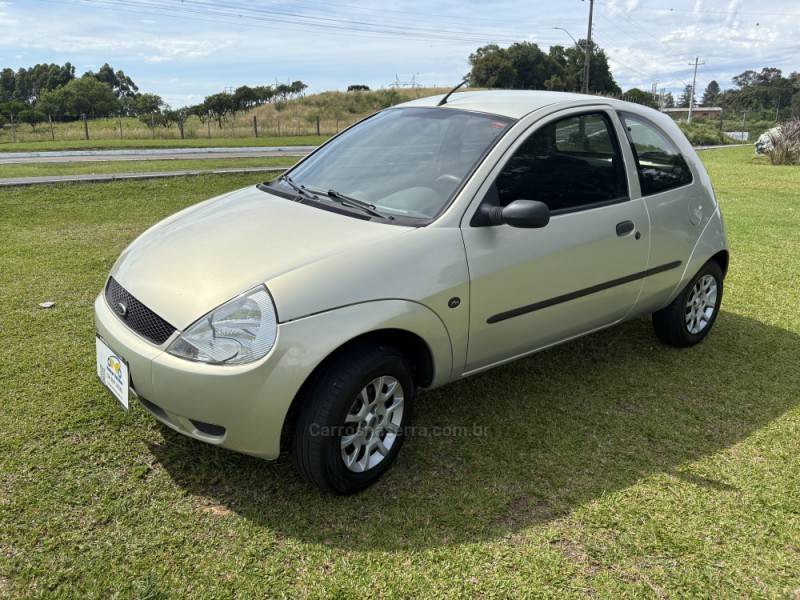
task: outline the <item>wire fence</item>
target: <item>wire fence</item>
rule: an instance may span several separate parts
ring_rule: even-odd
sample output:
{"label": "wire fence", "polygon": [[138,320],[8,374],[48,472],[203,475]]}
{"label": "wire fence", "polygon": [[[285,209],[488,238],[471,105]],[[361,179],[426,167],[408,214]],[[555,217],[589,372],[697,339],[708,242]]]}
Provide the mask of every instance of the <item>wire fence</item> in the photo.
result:
{"label": "wire fence", "polygon": [[170,139],[287,137],[298,136],[327,136],[335,134],[359,120],[366,115],[328,116],[323,115],[299,116],[284,115],[271,118],[254,114],[240,117],[218,120],[213,118],[201,120],[197,117],[190,117],[183,123],[171,123],[167,126],[157,125],[152,126],[135,118],[108,118],[60,123],[43,123],[32,126],[22,123],[6,123],[0,130],[0,144],[35,142],[118,139],[123,140]]}

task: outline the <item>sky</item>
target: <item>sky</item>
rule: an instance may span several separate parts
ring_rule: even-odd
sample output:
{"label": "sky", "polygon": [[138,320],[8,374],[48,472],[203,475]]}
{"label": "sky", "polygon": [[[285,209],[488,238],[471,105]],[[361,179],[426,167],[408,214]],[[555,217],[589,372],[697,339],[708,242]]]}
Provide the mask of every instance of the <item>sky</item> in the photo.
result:
{"label": "sky", "polygon": [[[350,84],[365,84],[377,89],[398,81],[443,86],[456,85],[469,70],[468,54],[488,42],[505,46],[514,41],[532,41],[543,47],[572,44],[570,37],[586,38],[589,0],[483,0],[334,1],[208,0],[0,0],[0,67],[22,68],[43,62],[73,63],[78,73],[99,68],[105,61],[129,74],[142,90],[159,94],[174,107],[200,102],[206,95],[241,85],[261,85],[300,79],[307,83],[311,92],[346,88]],[[800,70],[800,0],[595,0],[593,34],[596,42],[607,52],[615,79],[624,90],[635,87],[649,90],[654,83],[677,94],[693,78],[690,64],[698,55],[703,63],[698,72],[698,96],[712,79],[729,88],[731,77],[745,70],[774,66],[788,72]]]}

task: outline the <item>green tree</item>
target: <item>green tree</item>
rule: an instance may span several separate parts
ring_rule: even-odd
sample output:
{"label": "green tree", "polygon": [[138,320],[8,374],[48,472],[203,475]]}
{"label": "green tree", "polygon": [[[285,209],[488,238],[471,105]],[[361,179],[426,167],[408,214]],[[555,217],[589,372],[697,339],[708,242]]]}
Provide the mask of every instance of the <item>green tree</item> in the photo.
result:
{"label": "green tree", "polygon": [[44,114],[55,120],[62,118],[66,114],[65,100],[62,88],[49,90],[42,93],[39,97],[35,107]]}
{"label": "green tree", "polygon": [[20,111],[18,115],[19,121],[28,124],[35,131],[37,124],[44,122],[47,118],[45,114],[33,108],[27,108],[24,110]]}
{"label": "green tree", "polygon": [[0,102],[9,102],[13,97],[15,86],[15,74],[13,70],[9,68],[5,68],[0,73]]}
{"label": "green tree", "polygon": [[235,107],[234,103],[234,99],[231,94],[223,93],[218,93],[205,98],[203,105],[206,111],[212,115],[217,121],[219,127],[221,128],[223,119],[229,114],[233,112]]}
{"label": "green tree", "polygon": [[258,104],[262,104],[267,103],[271,101],[275,95],[274,89],[270,86],[258,86],[253,88],[258,102]]}
{"label": "green tree", "polygon": [[477,87],[500,88],[512,88],[515,80],[515,74],[512,62],[506,50],[495,44],[492,44],[479,48],[468,57],[471,67],[469,78],[470,85]]}
{"label": "green tree", "polygon": [[258,95],[255,89],[245,85],[239,87],[234,91],[233,98],[233,103],[237,111],[244,111],[258,104]]}
{"label": "green tree", "polygon": [[84,114],[93,118],[104,116],[117,112],[119,108],[119,103],[111,87],[90,76],[85,76],[73,80],[61,88],[61,92],[64,96],[64,106],[66,115],[78,118]]}
{"label": "green tree", "polygon": [[[690,101],[693,97],[693,90],[691,85],[686,85],[681,95],[678,100],[677,107],[680,108],[689,108],[690,105]],[[696,100],[692,100],[692,105],[696,107]]]}
{"label": "green tree", "polygon": [[[586,40],[581,40],[576,47],[552,46],[546,55],[536,44],[528,42],[516,43],[503,49],[494,43],[477,49],[469,58],[471,69],[469,79],[471,85],[480,87],[563,90],[576,91],[581,88]],[[603,50],[593,44],[592,59],[590,73],[590,90],[596,92],[618,94],[620,90],[610,71],[607,58]]]}
{"label": "green tree", "polygon": [[289,86],[292,94],[296,96],[301,96],[307,87],[309,86],[300,80],[297,80],[292,82]]}
{"label": "green tree", "polygon": [[664,94],[662,102],[663,102],[663,108],[675,108],[675,102],[673,94],[670,91]]}
{"label": "green tree", "polygon": [[106,62],[96,73],[89,71],[84,76],[90,76],[107,85],[113,90],[117,98],[128,97],[135,97],[139,89],[132,79],[121,70],[114,71],[112,67]]}
{"label": "green tree", "polygon": [[0,73],[0,101],[7,101],[13,99],[30,104],[35,104],[39,96],[46,91],[56,89],[64,85],[74,78],[74,67],[68,62],[62,65],[41,63],[29,68],[20,68],[15,72],[10,68],[3,69]]}
{"label": "green tree", "polygon": [[720,87],[717,81],[713,80],[708,84],[705,90],[701,101],[701,105],[705,107],[711,107],[715,106],[720,95],[721,91]]}
{"label": "green tree", "polygon": [[785,78],[779,68],[766,67],[759,72],[752,70],[748,70],[732,78],[735,88],[721,93],[718,99],[718,103],[725,108],[736,111],[745,110],[753,112],[761,112],[774,118],[776,112],[786,115],[790,114],[793,96],[800,87],[800,76],[795,73]]}
{"label": "green tree", "polygon": [[143,93],[133,97],[133,110],[139,120],[147,125],[154,130],[156,125],[165,125],[162,108],[167,108],[161,97],[155,94]]}
{"label": "green tree", "polygon": [[160,112],[162,107],[165,105],[161,97],[155,94],[147,93],[143,93],[136,96],[133,101],[133,109],[137,116],[141,117]]}
{"label": "green tree", "polygon": [[482,87],[525,89],[545,89],[545,82],[561,72],[560,67],[534,43],[522,42],[513,44],[507,48],[491,45],[480,48],[468,58],[472,67],[469,79],[472,86]]}
{"label": "green tree", "polygon": [[29,107],[24,103],[17,100],[10,100],[0,105],[0,114],[10,122],[18,121],[18,115]]}
{"label": "green tree", "polygon": [[646,92],[638,88],[632,88],[624,93],[624,99],[628,101],[636,103],[653,108],[659,108],[656,99],[652,93]]}

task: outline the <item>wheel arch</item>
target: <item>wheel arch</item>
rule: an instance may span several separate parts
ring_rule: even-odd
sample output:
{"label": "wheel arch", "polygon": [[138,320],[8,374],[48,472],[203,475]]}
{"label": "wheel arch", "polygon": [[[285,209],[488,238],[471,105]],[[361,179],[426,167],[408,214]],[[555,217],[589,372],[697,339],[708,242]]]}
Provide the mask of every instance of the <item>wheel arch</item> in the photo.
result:
{"label": "wheel arch", "polygon": [[423,388],[430,386],[434,379],[435,373],[434,354],[428,343],[419,335],[406,329],[391,327],[386,327],[362,333],[346,341],[330,352],[312,371],[307,377],[292,400],[283,423],[281,437],[281,449],[288,449],[291,441],[291,437],[302,400],[306,395],[313,384],[328,365],[343,352],[357,345],[370,343],[389,346],[401,352],[409,360],[412,370],[412,376],[416,385]]}
{"label": "wheel arch", "polygon": [[723,273],[724,278],[727,274],[729,263],[729,251],[725,249],[721,250],[712,256],[709,260],[713,260],[718,263]]}

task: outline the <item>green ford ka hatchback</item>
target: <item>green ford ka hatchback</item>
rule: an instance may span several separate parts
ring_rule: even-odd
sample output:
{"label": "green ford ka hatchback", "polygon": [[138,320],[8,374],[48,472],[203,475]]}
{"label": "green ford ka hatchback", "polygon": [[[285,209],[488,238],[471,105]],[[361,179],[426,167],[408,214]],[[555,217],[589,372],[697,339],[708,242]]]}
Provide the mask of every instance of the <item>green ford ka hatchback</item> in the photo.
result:
{"label": "green ford ka hatchback", "polygon": [[719,311],[729,254],[722,219],[707,173],[683,134],[668,116],[642,106],[598,97],[548,92],[488,91],[426,98],[383,110],[337,135],[273,182],[231,192],[187,208],[148,229],[121,254],[95,303],[97,370],[101,380],[126,409],[134,398],[160,422],[194,439],[271,460],[287,448],[302,475],[325,491],[349,495],[375,482],[393,463],[409,430],[417,391],[442,385],[615,324],[650,313],[658,338],[677,347],[697,344],[710,332]]}

